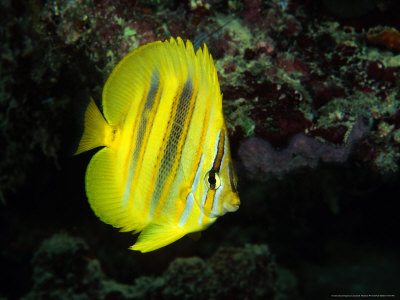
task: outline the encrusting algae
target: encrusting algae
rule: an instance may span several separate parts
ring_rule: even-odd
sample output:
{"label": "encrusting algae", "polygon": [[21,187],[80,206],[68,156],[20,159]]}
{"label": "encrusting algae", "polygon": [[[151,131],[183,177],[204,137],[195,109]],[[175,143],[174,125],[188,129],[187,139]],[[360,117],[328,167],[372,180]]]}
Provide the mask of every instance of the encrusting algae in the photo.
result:
{"label": "encrusting algae", "polygon": [[226,127],[222,111],[222,97],[215,67],[206,45],[195,52],[190,41],[184,42],[179,38],[164,42],[158,41],[139,47],[123,58],[110,75],[103,89],[103,115],[92,99],[85,113],[84,132],[76,154],[98,147],[104,147],[93,156],[86,170],[86,190],[89,202],[96,215],[104,222],[125,231],[141,232],[137,242],[130,249],[146,252],[158,249],[175,241],[189,233],[201,231],[213,223],[219,216],[238,209],[240,202],[237,191],[237,180],[232,164]]}
{"label": "encrusting algae", "polygon": [[375,33],[367,34],[366,38],[369,43],[374,45],[378,45],[393,50],[400,50],[400,33],[397,29],[391,28],[384,28],[383,30],[377,33]]}

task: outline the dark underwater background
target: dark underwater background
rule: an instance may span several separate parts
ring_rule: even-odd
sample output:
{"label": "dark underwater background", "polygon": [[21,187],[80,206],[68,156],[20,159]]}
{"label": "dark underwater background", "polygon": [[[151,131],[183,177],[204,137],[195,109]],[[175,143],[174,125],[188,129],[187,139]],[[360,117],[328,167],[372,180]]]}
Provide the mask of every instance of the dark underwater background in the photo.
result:
{"label": "dark underwater background", "polygon": [[[400,298],[399,150],[400,146],[400,4],[394,0],[320,0],[242,0],[131,1],[93,0],[1,0],[0,8],[0,299],[271,299]],[[123,56],[140,45],[177,36],[190,40],[200,47],[205,42],[214,58],[224,99],[224,109],[233,158],[239,181],[241,208],[218,219],[197,241],[186,237],[162,249],[145,254],[128,250],[137,238],[129,233],[121,233],[97,219],[88,204],[84,188],[85,169],[95,150],[73,157],[82,131],[84,111],[91,95],[100,105],[102,87],[112,69]]]}

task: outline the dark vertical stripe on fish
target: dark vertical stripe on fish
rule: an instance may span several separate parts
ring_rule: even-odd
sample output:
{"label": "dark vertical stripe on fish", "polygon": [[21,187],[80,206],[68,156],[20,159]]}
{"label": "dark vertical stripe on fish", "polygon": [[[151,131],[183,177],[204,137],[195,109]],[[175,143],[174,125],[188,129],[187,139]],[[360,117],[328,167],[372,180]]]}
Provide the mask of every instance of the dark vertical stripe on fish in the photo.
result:
{"label": "dark vertical stripe on fish", "polygon": [[136,161],[140,152],[141,146],[142,148],[143,139],[146,129],[148,122],[149,117],[152,110],[158,89],[159,85],[159,74],[157,70],[154,70],[151,77],[151,81],[145,104],[143,110],[140,114],[141,117],[140,120],[137,137],[136,136],[135,149],[132,157],[134,162]]}
{"label": "dark vertical stripe on fish", "polygon": [[139,111],[140,119],[137,131],[136,140],[134,144],[134,150],[131,158],[129,162],[129,165],[126,182],[124,193],[123,200],[124,205],[126,205],[129,198],[133,191],[132,186],[133,178],[134,180],[135,171],[141,171],[136,168],[139,158],[142,147],[146,147],[145,135],[151,114],[156,98],[160,83],[159,72],[155,69],[152,74],[151,77],[150,85],[145,102],[145,103],[141,112]]}
{"label": "dark vertical stripe on fish", "polygon": [[214,162],[213,161],[212,171],[217,172],[220,170],[221,163],[224,153],[225,134],[225,130],[221,130],[219,141],[218,140],[217,153]]}
{"label": "dark vertical stripe on fish", "polygon": [[167,179],[171,176],[175,177],[177,171],[172,169],[173,165],[181,156],[181,152],[178,152],[178,145],[180,140],[186,140],[187,130],[184,135],[185,125],[187,119],[191,119],[193,111],[193,107],[190,107],[194,105],[195,99],[191,102],[193,95],[193,86],[192,79],[188,78],[182,89],[171,129],[158,172],[155,189],[151,200],[150,211],[150,215],[154,215],[158,201],[165,187]]}
{"label": "dark vertical stripe on fish", "polygon": [[210,215],[213,204],[214,206],[215,196],[215,187],[216,189],[215,182],[216,184],[215,174],[220,171],[221,164],[224,154],[225,133],[224,130],[221,130],[218,141],[217,150],[217,152],[211,169],[209,172],[209,179],[210,188],[207,195],[206,201],[204,204],[205,213],[208,217]]}

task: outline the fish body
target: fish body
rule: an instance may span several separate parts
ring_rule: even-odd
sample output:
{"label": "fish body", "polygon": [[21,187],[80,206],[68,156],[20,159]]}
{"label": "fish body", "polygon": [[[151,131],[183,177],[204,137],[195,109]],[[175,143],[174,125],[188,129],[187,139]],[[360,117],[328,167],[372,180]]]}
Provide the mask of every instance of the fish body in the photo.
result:
{"label": "fish body", "polygon": [[98,147],[104,147],[92,157],[87,168],[85,180],[86,191],[91,208],[102,221],[124,231],[140,232],[139,239],[130,249],[146,252],[158,249],[175,241],[189,233],[201,231],[226,212],[237,210],[240,202],[237,191],[237,181],[232,164],[226,127],[222,110],[222,97],[215,67],[206,46],[195,53],[192,44],[179,39],[162,42],[158,41],[139,47],[122,59],[112,72],[104,86],[102,98],[103,114],[91,99],[85,114],[84,132],[76,154]]}

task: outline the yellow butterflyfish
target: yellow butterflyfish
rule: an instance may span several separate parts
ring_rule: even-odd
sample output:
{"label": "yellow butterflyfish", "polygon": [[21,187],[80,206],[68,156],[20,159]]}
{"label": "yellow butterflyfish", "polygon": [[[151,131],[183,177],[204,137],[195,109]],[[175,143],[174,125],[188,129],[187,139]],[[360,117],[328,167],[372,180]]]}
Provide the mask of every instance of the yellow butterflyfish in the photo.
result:
{"label": "yellow butterflyfish", "polygon": [[76,154],[98,147],[103,147],[91,159],[87,168],[85,180],[86,192],[91,208],[102,221],[124,231],[140,232],[137,242],[129,249],[149,252],[170,244],[187,234],[203,230],[214,222],[218,216],[237,210],[240,202],[237,190],[237,181],[232,164],[226,127],[222,110],[222,97],[215,67],[206,45],[195,52],[190,41],[184,42],[178,36],[177,40],[151,42],[136,49],[124,57],[113,70],[104,87],[102,97],[102,114],[91,98],[85,114],[84,131]]}

